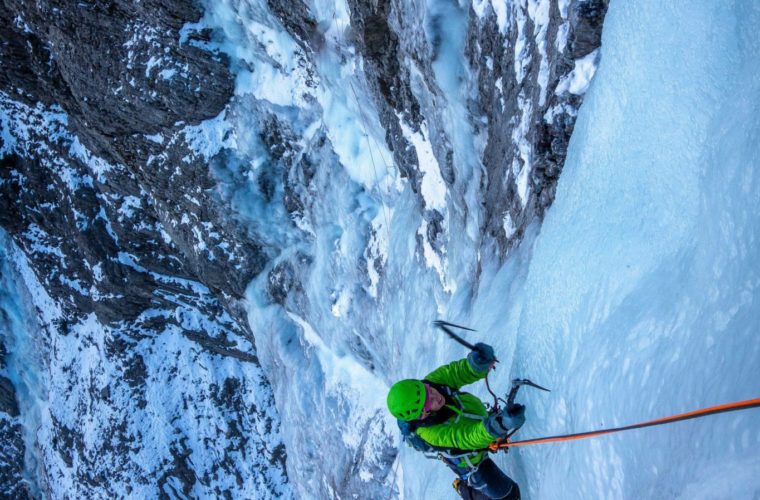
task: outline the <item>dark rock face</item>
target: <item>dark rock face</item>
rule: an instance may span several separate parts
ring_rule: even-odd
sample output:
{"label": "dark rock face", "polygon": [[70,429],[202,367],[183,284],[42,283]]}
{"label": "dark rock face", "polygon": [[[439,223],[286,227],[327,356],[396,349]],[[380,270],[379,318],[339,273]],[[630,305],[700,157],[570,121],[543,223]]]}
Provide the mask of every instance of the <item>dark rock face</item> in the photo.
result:
{"label": "dark rock face", "polygon": [[568,43],[569,55],[572,58],[577,58],[585,56],[597,48],[601,45],[601,29],[609,4],[609,0],[587,0],[587,1],[575,3],[570,10],[569,15],[570,25],[572,29],[572,35]]}
{"label": "dark rock face", "polygon": [[[79,133],[94,130],[102,135],[103,149],[108,150],[106,139],[125,135],[158,133],[180,121],[195,122],[218,114],[231,95],[231,83],[225,62],[191,45],[180,43],[177,34],[184,24],[198,19],[201,13],[191,1],[160,2],[156,1],[132,2],[79,2],[75,5],[62,1],[39,2],[4,0],[4,49],[16,64],[7,66],[16,68],[0,80],[8,91],[20,86],[32,100],[59,105],[76,120],[85,120],[74,129]],[[86,144],[94,153],[103,154],[92,144]]]}
{"label": "dark rock face", "polygon": [[[0,76],[0,87],[11,96],[30,102],[57,103],[71,120],[70,128],[91,152],[124,167],[124,172],[115,172],[108,186],[96,185],[90,199],[70,201],[83,204],[83,213],[91,216],[99,210],[94,194],[99,191],[109,198],[135,196],[152,203],[148,210],[139,210],[134,219],[148,225],[155,221],[162,221],[174,242],[179,242],[188,271],[203,278],[212,289],[239,296],[252,275],[261,269],[264,259],[260,248],[251,243],[241,242],[220,258],[231,258],[239,268],[232,274],[229,266],[214,263],[213,250],[192,251],[191,246],[214,240],[205,236],[206,230],[193,230],[200,220],[209,222],[220,209],[207,191],[215,185],[199,158],[187,159],[188,150],[183,140],[171,137],[178,129],[177,122],[195,123],[218,114],[231,95],[231,78],[223,60],[188,44],[180,44],[177,32],[184,23],[197,20],[200,14],[191,2],[173,2],[169,8],[159,2],[92,4],[81,2],[72,10],[70,4],[9,2],[5,5],[8,18],[3,33],[3,60],[14,60],[13,70]],[[26,192],[31,196],[38,192],[30,182],[46,182],[31,160],[6,157],[3,163],[28,173]],[[90,249],[98,246],[91,243],[106,241],[101,223],[90,230],[95,234],[83,236],[91,242],[72,242],[73,246]],[[215,227],[220,239],[241,229],[226,221]],[[22,224],[24,219],[7,207],[4,224]],[[193,215],[191,222],[174,221],[168,218],[184,209]],[[158,266],[172,274],[178,271],[177,264],[166,264]],[[17,199],[19,210],[30,208],[29,200]],[[159,243],[155,255],[168,255]],[[67,225],[60,220],[58,227],[65,229]],[[65,151],[52,151],[57,155],[65,155]],[[144,137],[155,133],[153,141]],[[164,136],[169,144],[161,146]],[[140,168],[149,163],[150,169]]]}
{"label": "dark rock face", "polygon": [[[201,14],[193,2],[28,2],[8,0],[0,4],[0,105],[4,118],[0,146],[0,223],[32,268],[37,283],[27,282],[42,318],[36,335],[47,351],[51,382],[44,397],[50,401],[50,424],[43,425],[37,454],[48,476],[36,478],[41,489],[51,496],[174,495],[174,491],[203,496],[249,496],[267,491],[274,496],[285,492],[284,462],[270,388],[258,365],[251,334],[238,303],[249,280],[264,268],[266,250],[250,239],[236,237],[247,232],[216,193],[206,159],[191,149],[183,128],[219,114],[233,92],[226,59],[194,46],[208,37],[207,32],[179,32],[185,24],[197,21]],[[24,449],[13,388],[6,377],[0,379],[4,463],[0,476],[0,495],[18,496],[26,489],[22,477]],[[223,364],[232,359],[236,367],[225,380],[248,397],[218,396],[214,386],[217,376],[187,370],[194,364]],[[191,453],[200,449],[187,443],[200,439],[218,460],[208,464]],[[172,423],[192,407],[199,429]],[[154,420],[159,431],[142,432],[141,422]],[[259,436],[257,427],[266,426],[272,433]],[[155,355],[162,350],[167,359],[157,363]],[[175,396],[163,398],[159,387]]]}
{"label": "dark rock face", "polygon": [[[16,391],[11,381],[4,376],[0,375],[0,492],[7,498],[32,498],[28,485],[23,477],[24,465],[24,454],[25,448],[23,440],[23,430],[22,425],[18,418],[20,414],[16,398]],[[6,370],[4,345],[0,342],[0,373]],[[0,324],[6,328],[5,320],[0,318]]]}
{"label": "dark rock face", "polygon": [[24,463],[23,464],[24,444],[22,438],[22,424],[16,420],[5,417],[0,421],[0,438],[3,442],[0,446],[0,483],[2,487],[3,497],[22,499],[33,498],[23,477]]}
{"label": "dark rock face", "polygon": [[[589,54],[600,46],[602,25],[608,0],[570,1],[566,13],[561,13],[557,3],[551,1],[545,31],[544,55],[540,54],[540,41],[535,37],[529,37],[522,43],[528,52],[527,65],[522,76],[509,69],[515,62],[515,49],[519,44],[520,29],[512,29],[501,35],[493,16],[489,16],[481,25],[471,23],[468,55],[471,63],[478,71],[480,101],[471,104],[488,122],[488,139],[483,158],[488,180],[484,186],[485,208],[485,234],[496,243],[501,254],[521,238],[524,228],[536,217],[541,217],[553,201],[557,183],[567,152],[567,146],[574,126],[576,113],[583,96],[564,91],[554,91],[573,69],[573,61]],[[517,193],[517,174],[510,164],[512,158],[520,158],[519,146],[511,139],[522,118],[529,125],[523,137],[529,145],[534,168],[528,180],[529,198],[521,200]],[[511,235],[504,232],[504,215],[509,214],[514,229]],[[535,20],[528,17],[523,28],[536,30]],[[567,42],[558,50],[558,38],[563,30]],[[499,86],[494,85],[494,75],[502,75]],[[530,104],[522,117],[521,102]],[[544,89],[539,81],[542,71],[546,80]],[[516,7],[523,15],[527,15],[526,8]],[[545,118],[547,112],[553,113],[550,121]],[[492,61],[492,69],[485,64],[486,60]],[[520,166],[526,167],[523,159]]]}

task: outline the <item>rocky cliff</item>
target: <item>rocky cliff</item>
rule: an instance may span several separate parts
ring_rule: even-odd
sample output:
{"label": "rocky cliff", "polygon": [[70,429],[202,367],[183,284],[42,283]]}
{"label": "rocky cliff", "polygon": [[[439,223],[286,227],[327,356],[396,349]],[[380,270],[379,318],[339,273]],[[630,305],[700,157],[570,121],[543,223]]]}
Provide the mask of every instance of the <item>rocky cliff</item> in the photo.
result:
{"label": "rocky cliff", "polygon": [[[264,489],[276,492],[284,481],[284,450],[277,438],[278,419],[272,408],[272,394],[258,364],[249,329],[237,304],[248,280],[261,270],[266,257],[262,249],[225,215],[227,210],[208,193],[213,182],[206,161],[188,147],[180,132],[184,125],[219,115],[232,93],[231,77],[225,60],[181,40],[180,29],[201,16],[193,2],[3,2],[1,31],[3,145],[0,175],[0,222],[29,268],[5,269],[30,291],[32,339],[38,346],[45,381],[38,396],[43,407],[29,454],[37,456],[32,490],[46,497],[79,497],[184,495],[211,496]],[[11,427],[7,463],[14,472],[4,483],[4,491],[24,491],[18,472],[25,452],[17,427]],[[191,454],[200,449],[209,451],[207,461]],[[8,416],[18,415],[17,405],[8,405]],[[192,31],[187,40],[208,35]]]}

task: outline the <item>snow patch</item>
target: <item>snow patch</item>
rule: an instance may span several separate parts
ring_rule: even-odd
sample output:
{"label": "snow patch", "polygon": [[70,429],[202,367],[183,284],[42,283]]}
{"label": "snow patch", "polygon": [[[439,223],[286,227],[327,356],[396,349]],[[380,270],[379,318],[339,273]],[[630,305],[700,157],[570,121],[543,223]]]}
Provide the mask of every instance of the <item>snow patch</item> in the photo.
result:
{"label": "snow patch", "polygon": [[517,34],[514,51],[514,69],[516,80],[518,85],[522,83],[527,73],[527,68],[532,60],[530,52],[527,49],[527,39],[526,26],[528,17],[522,4],[514,4],[515,25],[517,29]]}
{"label": "snow patch", "polygon": [[532,101],[524,96],[522,91],[518,97],[518,108],[520,111],[520,120],[518,126],[512,131],[512,139],[519,153],[519,159],[514,157],[512,166],[513,174],[517,179],[517,185],[518,191],[523,207],[527,205],[529,190],[528,182],[530,173],[532,169],[532,145],[527,136],[530,129],[530,122],[532,115]]}
{"label": "snow patch", "polygon": [[151,135],[144,135],[145,138],[157,144],[162,145],[164,142],[164,137],[160,134],[155,134]]}
{"label": "snow patch", "polygon": [[567,19],[568,17],[568,9],[571,2],[571,0],[558,0],[558,8],[561,16],[563,20]]}
{"label": "snow patch", "polygon": [[371,236],[364,255],[367,261],[367,270],[370,283],[368,290],[369,295],[373,298],[378,299],[378,288],[381,277],[380,273],[385,267],[387,262],[391,235],[389,225],[393,218],[394,210],[383,205],[371,223]]}
{"label": "snow patch", "polygon": [[491,6],[496,14],[497,20],[497,24],[499,28],[500,33],[505,34],[509,27],[509,14],[507,2],[502,0],[491,0]]}
{"label": "snow patch", "polygon": [[560,80],[554,94],[560,95],[566,92],[576,95],[583,95],[587,90],[592,80],[597,68],[599,60],[599,48],[583,57],[575,60],[574,69]]}
{"label": "snow patch", "polygon": [[206,120],[195,126],[187,126],[181,130],[188,144],[195,152],[203,157],[205,161],[208,161],[223,149],[235,149],[237,145],[237,138],[232,124],[226,120],[226,111],[223,111],[219,116]]}
{"label": "snow patch", "polygon": [[529,0],[528,5],[528,13],[533,22],[534,28],[534,41],[537,47],[540,57],[539,66],[539,71],[537,79],[540,88],[539,101],[539,106],[544,106],[546,98],[546,93],[549,77],[549,63],[547,53],[547,34],[550,20],[549,16],[551,4],[551,0]]}
{"label": "snow patch", "polygon": [[63,160],[43,142],[36,140],[36,135],[45,135],[52,140],[58,142],[70,155],[83,163],[96,177],[98,182],[105,183],[104,174],[114,168],[114,166],[94,155],[82,145],[78,138],[68,130],[68,116],[56,105],[48,107],[38,102],[34,108],[13,100],[6,94],[0,91],[0,136],[3,142],[0,154],[4,155],[13,152],[21,156],[28,156],[24,148],[31,144],[40,149],[40,153],[46,153],[44,162],[52,162],[50,166],[69,187],[74,191],[83,186],[93,187],[93,178],[88,175],[82,175]]}
{"label": "snow patch", "polygon": [[159,72],[159,76],[164,80],[170,80],[177,74],[177,70],[173,68],[169,69],[164,69]]}
{"label": "snow patch", "polygon": [[331,307],[331,311],[333,315],[337,318],[343,317],[349,310],[351,303],[351,292],[344,288],[338,292],[336,297]]}
{"label": "snow patch", "polygon": [[439,210],[441,212],[446,211],[446,202],[447,188],[440,172],[440,166],[434,154],[431,143],[426,137],[427,133],[427,125],[423,122],[420,126],[420,132],[413,132],[400,116],[398,116],[404,136],[414,147],[416,151],[420,170],[422,172],[421,191],[425,204],[426,208]]}
{"label": "snow patch", "polygon": [[567,42],[569,34],[570,24],[569,22],[563,22],[558,28],[556,37],[555,42],[555,46],[558,52],[563,52],[567,46]]}
{"label": "snow patch", "polygon": [[504,217],[503,222],[503,228],[507,239],[510,239],[515,233],[517,228],[510,214],[507,212]]}
{"label": "snow patch", "polygon": [[490,5],[491,1],[489,0],[472,0],[472,8],[478,18],[483,18],[485,14],[486,8]]}

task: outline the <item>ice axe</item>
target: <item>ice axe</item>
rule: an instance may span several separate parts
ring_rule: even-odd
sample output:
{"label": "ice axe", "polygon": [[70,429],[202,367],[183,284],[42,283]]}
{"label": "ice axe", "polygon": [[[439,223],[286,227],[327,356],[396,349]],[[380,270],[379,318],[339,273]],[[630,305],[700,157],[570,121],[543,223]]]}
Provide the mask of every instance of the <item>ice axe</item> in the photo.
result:
{"label": "ice axe", "polygon": [[[551,392],[550,390],[535,383],[528,379],[521,379],[517,378],[512,380],[512,386],[507,398],[506,404],[507,408],[507,413],[510,414],[517,409],[518,405],[514,402],[518,391],[519,391],[520,387],[524,385],[536,388],[547,392]],[[507,440],[519,429],[519,426],[510,432],[504,439]]]}
{"label": "ice axe", "polygon": [[[451,327],[474,332],[478,331],[471,328],[455,324],[442,320],[434,320],[433,325],[443,331],[452,339],[470,350],[482,353],[481,349],[465,340],[463,338],[452,331]],[[494,358],[494,361],[498,362],[498,359]]]}
{"label": "ice axe", "polygon": [[551,392],[550,390],[539,385],[535,383],[528,379],[512,379],[512,386],[507,398],[507,408],[510,412],[515,406],[514,400],[515,400],[518,391],[521,386],[525,385],[539,389],[547,392]]}
{"label": "ice axe", "polygon": [[[463,326],[455,324],[442,320],[434,320],[433,325],[443,331],[453,340],[457,342],[461,345],[471,350],[479,353],[485,356],[486,355],[481,348],[468,342],[451,330],[452,327],[464,330],[476,332],[476,330]],[[494,399],[494,408],[498,408],[498,397],[491,388],[488,379],[488,374],[485,377],[485,383],[488,391]],[[494,364],[499,361],[494,355],[494,362],[489,369],[494,369]]]}

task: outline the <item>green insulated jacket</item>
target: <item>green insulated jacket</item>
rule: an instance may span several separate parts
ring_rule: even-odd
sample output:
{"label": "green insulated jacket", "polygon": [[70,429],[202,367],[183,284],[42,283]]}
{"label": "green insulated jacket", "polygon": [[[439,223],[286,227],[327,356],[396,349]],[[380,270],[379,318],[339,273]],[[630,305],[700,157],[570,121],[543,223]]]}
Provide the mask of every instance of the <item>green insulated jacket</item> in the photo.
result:
{"label": "green insulated jacket", "polygon": [[[454,404],[447,404],[447,407],[454,411],[455,415],[442,423],[428,427],[420,427],[416,429],[416,434],[425,441],[434,446],[470,450],[486,448],[495,438],[486,429],[483,422],[488,415],[484,404],[474,395],[464,392],[460,392]],[[457,390],[463,386],[485,378],[489,371],[477,372],[473,369],[468,360],[465,358],[442,366],[427,375],[425,380],[435,383],[445,385]],[[484,457],[486,452],[480,452],[468,457],[471,464],[478,464]],[[464,459],[458,465],[463,466],[468,465]]]}

